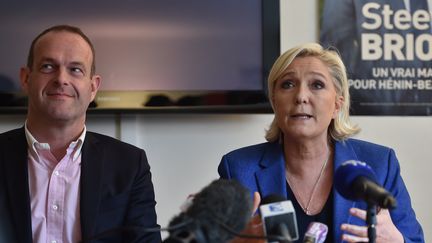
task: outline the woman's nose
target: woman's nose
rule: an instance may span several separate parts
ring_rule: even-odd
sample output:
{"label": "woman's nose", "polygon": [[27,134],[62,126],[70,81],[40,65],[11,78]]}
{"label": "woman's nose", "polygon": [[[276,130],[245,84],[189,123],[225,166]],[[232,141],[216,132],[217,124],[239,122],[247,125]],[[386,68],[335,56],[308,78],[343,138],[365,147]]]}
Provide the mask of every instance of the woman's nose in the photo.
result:
{"label": "woman's nose", "polygon": [[309,97],[309,92],[305,86],[304,85],[300,85],[297,90],[296,97],[295,95],[295,100],[296,104],[304,104],[308,103]]}

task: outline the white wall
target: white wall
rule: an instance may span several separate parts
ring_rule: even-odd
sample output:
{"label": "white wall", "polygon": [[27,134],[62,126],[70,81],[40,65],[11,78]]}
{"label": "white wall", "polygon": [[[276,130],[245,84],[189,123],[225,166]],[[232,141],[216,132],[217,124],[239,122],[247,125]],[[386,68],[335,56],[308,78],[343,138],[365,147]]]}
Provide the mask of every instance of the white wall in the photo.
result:
{"label": "white wall", "polygon": [[[272,119],[272,115],[233,115],[181,114],[164,115],[125,115],[121,117],[110,115],[103,116],[99,115],[88,117],[88,129],[114,136],[118,136],[123,140],[129,142],[145,149],[152,169],[157,201],[157,210],[159,222],[162,226],[167,225],[170,219],[179,212],[179,207],[188,195],[198,191],[212,180],[218,177],[216,169],[222,155],[231,150],[240,147],[264,141],[264,132]],[[426,242],[432,241],[432,218],[427,204],[432,198],[432,191],[428,186],[428,175],[432,170],[432,164],[430,159],[431,151],[428,145],[432,144],[431,117],[354,117],[354,121],[358,123],[363,130],[357,137],[396,148],[395,149],[401,163],[402,173],[411,195],[414,208],[425,231],[426,237]],[[283,50],[303,42],[316,40],[317,27],[315,1],[291,0],[283,0],[281,4],[282,12],[282,35],[281,42]],[[0,132],[21,126],[24,119],[24,115],[16,115],[12,116],[0,115]]]}
{"label": "white wall", "polygon": [[136,126],[133,132],[140,135],[136,144],[148,151],[148,158],[151,163],[158,202],[157,208],[159,221],[162,225],[166,225],[173,216],[179,212],[179,207],[190,193],[197,192],[212,180],[218,178],[217,167],[223,154],[236,148],[264,141],[265,129],[272,119],[272,115],[154,115],[150,116],[141,115],[137,117],[127,117],[123,126]]}

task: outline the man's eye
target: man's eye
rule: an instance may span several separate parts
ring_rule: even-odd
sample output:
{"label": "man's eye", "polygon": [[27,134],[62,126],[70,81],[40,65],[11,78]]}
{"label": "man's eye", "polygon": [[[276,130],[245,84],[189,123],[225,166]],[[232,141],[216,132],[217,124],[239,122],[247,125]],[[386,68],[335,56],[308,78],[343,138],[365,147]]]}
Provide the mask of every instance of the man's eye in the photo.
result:
{"label": "man's eye", "polygon": [[40,70],[44,73],[48,73],[52,71],[53,69],[54,71],[54,66],[51,64],[42,64]]}
{"label": "man's eye", "polygon": [[72,68],[70,69],[72,73],[77,74],[83,74],[83,70],[80,68]]}
{"label": "man's eye", "polygon": [[289,89],[293,87],[294,87],[294,83],[293,82],[289,80],[284,80],[286,81],[282,81],[280,87],[283,89]]}

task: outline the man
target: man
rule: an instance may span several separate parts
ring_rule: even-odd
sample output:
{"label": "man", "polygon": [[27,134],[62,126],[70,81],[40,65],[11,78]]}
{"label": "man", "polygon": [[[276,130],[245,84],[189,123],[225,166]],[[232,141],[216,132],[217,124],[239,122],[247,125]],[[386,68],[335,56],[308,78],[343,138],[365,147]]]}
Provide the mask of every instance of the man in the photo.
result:
{"label": "man", "polygon": [[86,110],[95,97],[101,82],[101,77],[95,74],[95,52],[92,44],[82,31],[75,27],[62,25],[49,28],[36,37],[31,45],[27,66],[21,69],[20,76],[22,88],[28,96],[28,110],[25,127],[0,134],[0,242],[77,242],[90,240],[105,242],[161,242],[160,232],[150,233],[142,229],[157,228],[156,219],[154,193],[149,165],[144,151],[135,147],[106,136],[87,131],[85,126]]}

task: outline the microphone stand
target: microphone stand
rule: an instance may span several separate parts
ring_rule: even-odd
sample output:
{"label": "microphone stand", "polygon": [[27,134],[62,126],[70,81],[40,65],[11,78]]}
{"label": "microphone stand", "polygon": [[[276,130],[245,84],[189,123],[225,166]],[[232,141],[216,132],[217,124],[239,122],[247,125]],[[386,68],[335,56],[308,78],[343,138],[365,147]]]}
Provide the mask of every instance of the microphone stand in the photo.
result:
{"label": "microphone stand", "polygon": [[366,222],[368,227],[368,233],[369,243],[375,243],[376,241],[376,225],[377,221],[376,217],[377,211],[377,206],[371,203],[368,203],[367,210]]}
{"label": "microphone stand", "polygon": [[289,230],[286,224],[279,224],[278,227],[279,232],[282,236],[283,238],[284,236],[285,240],[278,241],[281,243],[291,243],[292,241],[291,234],[290,236]]}

